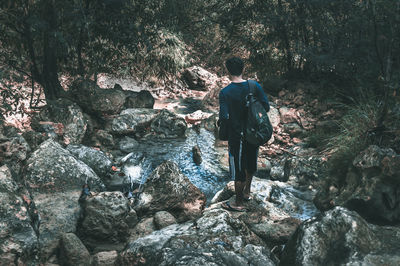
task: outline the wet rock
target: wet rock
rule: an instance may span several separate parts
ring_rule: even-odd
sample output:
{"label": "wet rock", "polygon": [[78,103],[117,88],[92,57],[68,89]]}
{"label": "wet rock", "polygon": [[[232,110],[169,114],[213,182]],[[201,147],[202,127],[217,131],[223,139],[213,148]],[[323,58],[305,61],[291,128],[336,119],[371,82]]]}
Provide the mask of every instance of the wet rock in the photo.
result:
{"label": "wet rock", "polygon": [[268,159],[264,158],[259,158],[257,164],[257,169],[256,176],[260,178],[266,178],[270,177],[271,170],[272,166],[271,162]]}
{"label": "wet rock", "polygon": [[275,180],[282,181],[284,182],[288,180],[288,176],[285,175],[284,168],[284,167],[280,165],[278,166],[273,166],[270,171],[270,176],[271,180]]}
{"label": "wet rock", "polygon": [[183,175],[176,164],[172,162],[166,161],[157,167],[148,178],[144,186],[143,192],[141,195],[139,205],[135,208],[140,215],[147,213],[154,213],[158,211],[167,210],[175,216],[179,222],[195,218],[201,215],[202,209],[204,208],[206,200],[205,196],[198,188],[193,185],[185,175]]}
{"label": "wet rock", "polygon": [[81,109],[75,102],[63,98],[55,101],[50,105],[46,106],[41,112],[32,119],[32,128],[36,130],[36,131],[49,133],[53,138],[57,138],[57,134],[60,137],[62,142],[67,145],[70,144],[77,144],[81,143],[85,135],[87,127],[87,122]]}
{"label": "wet rock", "polygon": [[136,133],[139,131],[146,131],[146,128],[149,127],[152,121],[157,115],[159,111],[158,110],[139,108],[141,109],[127,109],[122,111],[120,115],[113,119],[111,128],[113,133],[118,134],[129,134]]}
{"label": "wet rock", "polygon": [[243,222],[230,216],[230,214],[224,210],[220,209],[213,209],[205,212],[203,216],[194,223],[190,222],[171,225],[153,233],[130,242],[120,256],[120,261],[121,265],[132,265],[137,263],[144,265],[184,265],[196,263],[200,265],[275,265],[270,258],[270,252],[262,246],[262,242],[257,236],[253,234]]}
{"label": "wet rock", "polygon": [[117,262],[118,255],[117,251],[113,250],[115,251],[107,251],[96,253],[93,257],[93,266],[112,266],[117,265],[116,260]]}
{"label": "wet rock", "polygon": [[99,150],[89,147],[82,145],[68,145],[66,148],[71,154],[94,170],[94,171],[103,181],[107,182],[110,177],[111,168],[112,166],[112,162],[106,154]]}
{"label": "wet rock", "polygon": [[17,264],[21,265],[28,264],[33,264],[37,263],[38,249],[39,246],[37,237],[35,231],[31,225],[32,221],[23,200],[19,195],[19,189],[12,176],[9,168],[5,165],[0,167],[0,250],[0,265],[12,265]]}
{"label": "wet rock", "polygon": [[187,127],[187,125],[184,118],[178,117],[177,115],[166,109],[163,109],[151,123],[150,128],[151,132],[150,135],[157,138],[171,138],[184,137]]}
{"label": "wet rock", "polygon": [[320,209],[330,208],[336,205],[343,206],[351,210],[357,211],[361,216],[371,222],[381,224],[396,224],[400,222],[400,180],[396,177],[400,176],[400,156],[395,153],[392,149],[382,149],[375,145],[371,145],[354,159],[352,168],[347,172],[346,181],[342,186],[338,187],[339,193],[329,190],[330,184],[335,184],[334,180],[328,179],[324,188],[317,195],[314,201]]}
{"label": "wet rock", "polygon": [[91,266],[91,259],[90,255],[88,251],[79,238],[73,233],[66,233],[61,237],[60,246],[60,253],[59,257],[62,265],[71,266]]}
{"label": "wet rock", "polygon": [[154,223],[157,230],[158,228],[158,230],[168,226],[176,223],[176,220],[174,216],[168,212],[166,211],[160,211],[156,213],[154,217]]}
{"label": "wet rock", "polygon": [[227,184],[224,188],[216,193],[211,201],[211,203],[215,203],[227,200],[233,196],[234,195],[235,195],[234,181],[231,181],[227,183]]}
{"label": "wet rock", "polygon": [[84,216],[79,228],[79,235],[85,245],[91,250],[95,252],[110,250],[119,250],[123,247],[129,236],[128,216],[130,213],[129,200],[120,192],[100,192],[102,193],[88,197],[84,205]]}
{"label": "wet rock", "polygon": [[149,91],[145,90],[141,90],[140,92],[126,91],[124,93],[128,95],[125,102],[125,106],[123,106],[127,109],[132,108],[148,108],[152,109],[156,100],[154,98]]}
{"label": "wet rock", "polygon": [[380,227],[369,224],[356,213],[340,207],[339,206],[319,217],[307,221],[302,224],[286,245],[281,259],[280,265],[377,265],[396,265],[400,263],[399,244],[399,237],[400,229],[395,227]]}
{"label": "wet rock", "polygon": [[183,76],[184,81],[188,84],[190,90],[197,90],[206,91],[209,89],[207,85],[212,81],[210,80],[214,80],[217,78],[215,74],[212,74],[206,70],[201,67],[197,66],[193,66],[193,67],[188,68],[184,71],[182,76]]}
{"label": "wet rock", "polygon": [[200,165],[202,162],[201,152],[199,147],[197,146],[199,145],[197,145],[192,148],[193,160],[196,165]]}
{"label": "wet rock", "polygon": [[52,193],[73,190],[80,190],[81,187],[85,182],[87,180],[92,189],[103,189],[104,185],[100,178],[95,173],[93,170],[81,161],[76,159],[72,154],[52,139],[48,139],[40,145],[38,149],[32,153],[31,157],[27,160],[25,172],[25,180],[28,187],[33,194],[42,193]]}
{"label": "wet rock", "polygon": [[139,144],[139,142],[134,139],[127,136],[125,136],[119,141],[118,146],[119,150],[123,151],[121,152],[129,153],[134,151],[138,148]]}
{"label": "wet rock", "polygon": [[101,117],[105,114],[116,114],[120,113],[125,103],[126,97],[125,93],[121,90],[107,89],[102,89],[93,81],[89,80],[77,79],[72,85],[69,91],[72,99],[76,100],[79,106],[81,106],[85,112]]}

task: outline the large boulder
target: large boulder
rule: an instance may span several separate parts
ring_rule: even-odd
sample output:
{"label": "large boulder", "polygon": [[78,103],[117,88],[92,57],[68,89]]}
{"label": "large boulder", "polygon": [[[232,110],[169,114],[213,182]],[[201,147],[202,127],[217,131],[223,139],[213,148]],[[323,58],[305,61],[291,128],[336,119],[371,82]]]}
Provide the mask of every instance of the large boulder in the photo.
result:
{"label": "large boulder", "polygon": [[101,180],[92,169],[81,161],[76,159],[70,152],[63,148],[52,139],[48,139],[40,145],[27,161],[26,167],[24,173],[24,181],[32,196],[41,220],[39,231],[39,238],[41,245],[41,259],[46,260],[56,252],[61,235],[67,232],[75,232],[77,223],[81,213],[81,209],[78,202],[81,192],[81,188],[86,181],[90,186],[92,190],[102,190],[105,186]]}
{"label": "large boulder", "polygon": [[157,110],[141,108],[135,109],[127,109],[122,111],[119,116],[113,119],[111,127],[112,133],[117,134],[131,134],[146,131],[146,128],[150,125],[152,121],[157,115],[159,111]]}
{"label": "large boulder", "polygon": [[129,236],[129,228],[135,225],[134,224],[130,224],[131,216],[136,216],[135,212],[130,210],[128,199],[120,192],[102,192],[98,194],[88,197],[84,205],[84,216],[82,221],[79,226],[79,234],[87,247],[94,252],[109,250],[119,250],[123,248]]}
{"label": "large boulder", "polygon": [[94,170],[94,171],[102,180],[106,181],[109,179],[112,166],[112,162],[110,158],[103,152],[99,150],[89,147],[82,145],[69,145],[65,148],[78,159],[83,162],[87,165]]}
{"label": "large boulder", "polygon": [[13,179],[9,169],[6,165],[0,166],[0,265],[12,265],[16,264],[21,265],[28,265],[35,262],[37,258],[39,245],[36,233],[31,225],[32,221],[24,201],[19,195],[19,190],[18,186]]}
{"label": "large boulder", "polygon": [[343,187],[338,188],[332,187],[333,182],[328,180],[328,184],[318,194],[314,201],[319,208],[324,209],[328,209],[336,205],[343,206],[349,209],[356,211],[367,220],[374,223],[382,224],[400,224],[400,156],[391,149],[382,149],[375,145],[371,145],[354,159],[353,165],[348,172]]}
{"label": "large boulder", "polygon": [[185,119],[178,116],[172,112],[166,109],[163,109],[154,120],[150,124],[151,135],[160,138],[174,138],[181,137],[185,136],[186,128],[187,130],[187,125]]}
{"label": "large boulder", "polygon": [[369,224],[356,213],[341,207],[337,207],[316,218],[308,220],[301,225],[286,245],[282,255],[280,265],[400,265],[400,229],[396,227],[382,227]]}
{"label": "large boulder", "polygon": [[125,108],[129,109],[130,108],[148,108],[152,109],[156,100],[154,98],[149,91],[145,90],[142,90],[138,92],[129,91],[125,91],[126,94],[128,94],[125,104]]}
{"label": "large boulder", "polygon": [[194,66],[188,68],[184,71],[182,76],[184,80],[188,85],[189,89],[193,90],[197,90],[206,91],[210,89],[209,87],[212,83],[216,81],[218,77],[216,75],[209,72],[203,68],[198,66]]}
{"label": "large boulder", "polygon": [[205,212],[203,216],[194,222],[189,222],[182,224],[177,224],[171,225],[153,233],[135,240],[129,243],[126,248],[120,255],[119,263],[122,265],[237,265],[275,265],[272,259],[269,250],[264,247],[261,240],[253,233],[252,233],[244,223],[237,219],[230,216],[227,211],[220,209],[213,209]]}
{"label": "large boulder", "polygon": [[104,185],[102,181],[90,167],[81,161],[77,159],[67,150],[61,147],[62,146],[50,138],[40,145],[38,149],[32,153],[31,157],[27,160],[24,178],[27,186],[34,195],[42,193],[53,193],[64,192],[72,190],[79,190],[85,182],[88,182],[92,189],[104,189]]}
{"label": "large boulder", "polygon": [[158,211],[167,210],[176,217],[179,222],[199,217],[206,202],[206,197],[200,190],[191,183],[187,177],[183,174],[175,163],[167,161],[157,167],[147,179],[141,195],[139,205],[135,207],[139,214],[151,213],[155,213]]}
{"label": "large boulder", "polygon": [[60,245],[60,249],[59,260],[62,265],[69,266],[91,266],[91,258],[89,252],[78,237],[73,233],[65,233],[61,238]]}
{"label": "large boulder", "polygon": [[81,143],[85,135],[87,127],[87,122],[81,109],[76,103],[69,100],[61,98],[53,102],[47,106],[37,115],[32,120],[32,128],[40,132],[48,134],[52,137],[56,138],[60,137],[64,144],[77,144]]}
{"label": "large boulder", "polygon": [[120,113],[124,106],[126,99],[127,95],[121,90],[113,89],[103,89],[98,86],[95,82],[90,80],[78,79],[71,86],[69,92],[72,98],[83,108],[85,112],[101,117],[105,114],[116,114]]}

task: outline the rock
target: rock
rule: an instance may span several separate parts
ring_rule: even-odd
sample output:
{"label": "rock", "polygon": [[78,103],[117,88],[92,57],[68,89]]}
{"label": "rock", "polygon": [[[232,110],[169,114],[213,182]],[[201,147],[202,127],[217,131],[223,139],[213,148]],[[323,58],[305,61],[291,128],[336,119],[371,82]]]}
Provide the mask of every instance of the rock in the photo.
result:
{"label": "rock", "polygon": [[32,128],[40,132],[49,132],[54,139],[58,134],[64,144],[77,144],[81,143],[85,135],[87,127],[87,122],[81,109],[76,103],[64,98],[61,98],[51,103],[53,104],[47,106],[36,116],[32,120]]}
{"label": "rock", "polygon": [[109,157],[105,155],[102,151],[89,147],[82,145],[68,145],[66,149],[79,160],[83,162],[87,165],[94,170],[94,171],[102,180],[107,181],[110,177],[111,168],[112,166],[112,162]]}
{"label": "rock", "polygon": [[189,124],[197,124],[204,120],[210,118],[208,117],[212,116],[212,113],[207,113],[200,110],[198,110],[194,112],[185,116],[185,121]]}
{"label": "rock", "polygon": [[157,230],[161,229],[177,222],[174,216],[168,212],[166,211],[160,211],[156,213],[154,217],[154,223]]}
{"label": "rock", "polygon": [[78,230],[80,237],[89,250],[96,252],[110,250],[118,250],[122,249],[129,236],[128,215],[130,214],[129,201],[121,192],[102,192],[98,194],[88,197],[84,205],[84,216]]}
{"label": "rock", "polygon": [[296,176],[296,182],[300,185],[309,185],[314,183],[320,181],[320,177],[322,176],[321,172],[325,163],[322,157],[315,155],[309,156],[293,156],[289,158],[285,161],[285,172],[286,176]]}
{"label": "rock", "polygon": [[283,181],[284,182],[288,180],[288,176],[286,174],[285,176],[284,167],[280,165],[278,166],[273,166],[270,171],[270,179],[273,180]]}
{"label": "rock", "polygon": [[41,193],[55,193],[72,190],[78,191],[85,182],[87,180],[92,189],[104,190],[104,185],[100,178],[95,173],[93,170],[81,161],[76,159],[70,152],[62,148],[60,144],[51,139],[48,139],[40,145],[38,149],[32,153],[31,157],[27,160],[25,172],[25,180],[29,190],[34,194]]}
{"label": "rock", "polygon": [[134,151],[138,148],[139,144],[136,140],[127,136],[125,136],[119,141],[118,146],[119,150],[123,151],[121,152],[129,153]]}
{"label": "rock", "polygon": [[117,251],[113,250],[115,251],[108,251],[96,253],[93,257],[93,266],[112,266],[117,265],[116,260],[117,262],[118,255]]}
{"label": "rock", "polygon": [[302,136],[305,134],[305,130],[301,128],[301,126],[299,124],[295,123],[288,123],[283,125],[283,130],[289,134],[290,134],[291,137],[295,137]]}
{"label": "rock", "polygon": [[32,131],[34,130],[30,130],[22,133],[23,138],[26,140],[29,145],[31,150],[36,150],[39,145],[48,138],[45,134],[38,132]]}
{"label": "rock", "polygon": [[41,220],[39,232],[41,247],[41,260],[45,261],[54,254],[57,248],[59,239],[63,233],[76,231],[76,227],[80,214],[80,207],[78,201],[81,191],[81,186],[87,181],[93,190],[101,190],[105,187],[103,183],[91,168],[76,158],[68,151],[64,149],[52,139],[48,139],[40,145],[27,161],[26,167],[24,173],[24,181],[32,196]]}
{"label": "rock", "polygon": [[180,222],[195,218],[200,216],[206,202],[205,196],[198,188],[193,185],[185,175],[183,175],[176,164],[172,162],[166,161],[157,167],[147,179],[140,198],[139,205],[135,208],[139,215],[146,213],[154,213],[158,211],[167,210],[173,214],[177,219],[178,222]]}
{"label": "rock", "polygon": [[330,184],[338,183],[331,179],[327,179],[323,190],[322,188],[314,200],[317,206],[323,210],[331,208],[335,205],[338,206],[343,206],[349,209],[357,212],[365,219],[370,222],[380,224],[396,224],[400,222],[400,180],[396,177],[400,177],[400,156],[395,153],[392,149],[382,149],[375,145],[371,145],[354,159],[352,168],[348,171],[345,179],[346,181],[338,187],[339,192],[329,190]]}
{"label": "rock", "polygon": [[91,259],[90,255],[88,251],[79,238],[73,233],[66,233],[61,237],[60,246],[60,253],[59,258],[62,265],[73,266],[91,266]]}
{"label": "rock", "polygon": [[137,239],[145,236],[148,235],[157,230],[157,229],[155,226],[154,219],[153,217],[149,217],[142,220],[138,223],[134,229],[130,230],[129,235],[129,242],[135,241]]}
{"label": "rock", "polygon": [[31,225],[32,221],[25,204],[23,200],[18,194],[19,189],[12,176],[9,168],[5,165],[0,167],[0,251],[0,265],[28,265],[37,263],[37,257],[39,253],[38,249],[39,245],[36,233]]}
{"label": "rock", "polygon": [[20,173],[22,168],[22,164],[27,158],[28,154],[31,150],[29,145],[23,137],[16,132],[10,130],[9,132],[5,132],[6,134],[0,141],[0,162],[8,165],[12,171],[18,174]]}
{"label": "rock", "polygon": [[105,146],[108,147],[113,147],[115,144],[113,135],[104,130],[99,129],[94,132],[94,137],[100,144]]}
{"label": "rock", "polygon": [[115,118],[112,122],[111,129],[113,133],[122,135],[123,134],[127,134],[138,133],[141,131],[145,132],[150,125],[152,121],[157,115],[159,111],[157,110],[147,109],[142,108],[138,109],[127,109],[121,112],[121,114]]}
{"label": "rock", "polygon": [[216,193],[211,201],[212,204],[223,201],[227,200],[233,196],[234,195],[235,195],[234,181],[231,181],[227,183],[227,184],[223,189]]}
{"label": "rock", "polygon": [[82,107],[85,112],[101,117],[105,114],[116,114],[120,113],[125,103],[126,97],[127,97],[124,92],[120,90],[110,89],[101,89],[94,81],[88,80],[79,79],[74,81],[69,91],[72,98]]}
{"label": "rock", "polygon": [[211,83],[212,81],[217,79],[216,75],[209,72],[201,67],[197,66],[193,66],[193,67],[188,68],[184,71],[182,75],[184,80],[188,85],[190,90],[197,90],[206,91],[209,89],[207,85]]}
{"label": "rock", "polygon": [[201,152],[199,147],[197,146],[199,145],[197,145],[192,148],[193,160],[196,165],[200,165],[202,162]]}
{"label": "rock", "polygon": [[257,164],[257,169],[256,176],[260,178],[267,178],[270,176],[272,165],[270,161],[268,159],[264,158],[259,158]]}
{"label": "rock", "polygon": [[214,209],[206,211],[202,217],[198,219],[195,223],[189,222],[182,224],[174,224],[130,242],[120,256],[119,264],[124,265],[133,265],[137,264],[146,265],[259,265],[276,265],[271,259],[269,251],[262,246],[262,241],[248,229],[244,223],[237,219],[231,217],[229,213],[221,209]]}
{"label": "rock", "polygon": [[285,124],[290,123],[299,123],[297,112],[297,110],[293,108],[288,108],[283,106],[279,108],[280,116],[281,123]]}
{"label": "rock", "polygon": [[278,126],[280,124],[281,120],[279,110],[275,107],[271,105],[270,108],[269,113],[268,111],[268,116],[270,120],[271,124],[274,128]]}
{"label": "rock", "polygon": [[150,134],[155,137],[160,138],[171,138],[184,137],[187,127],[187,125],[184,119],[178,116],[167,109],[163,109],[151,123],[150,128],[151,132]]}
{"label": "rock", "polygon": [[400,263],[400,256],[399,252],[400,248],[399,241],[400,229],[393,227],[380,227],[369,224],[356,213],[340,207],[339,206],[319,217],[304,222],[298,229],[286,245],[282,255],[280,265],[378,265],[396,265]]}
{"label": "rock", "polygon": [[129,92],[128,96],[126,99],[125,106],[123,106],[127,109],[132,108],[148,108],[152,109],[156,100],[154,98],[149,91],[145,90],[141,90],[140,92],[126,91],[125,93]]}

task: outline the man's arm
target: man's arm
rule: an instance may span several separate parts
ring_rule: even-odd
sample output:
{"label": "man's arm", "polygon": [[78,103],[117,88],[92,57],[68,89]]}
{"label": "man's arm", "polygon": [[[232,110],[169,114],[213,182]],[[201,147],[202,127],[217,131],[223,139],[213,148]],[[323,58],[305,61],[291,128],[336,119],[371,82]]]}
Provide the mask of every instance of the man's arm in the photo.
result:
{"label": "man's arm", "polygon": [[261,103],[264,107],[267,112],[270,110],[270,107],[267,95],[264,92],[261,86],[258,82],[255,82],[256,86],[256,95]]}
{"label": "man's arm", "polygon": [[228,106],[224,95],[222,91],[222,89],[219,94],[219,106],[220,104],[219,118],[220,120],[225,119],[225,120],[229,119],[229,115]]}

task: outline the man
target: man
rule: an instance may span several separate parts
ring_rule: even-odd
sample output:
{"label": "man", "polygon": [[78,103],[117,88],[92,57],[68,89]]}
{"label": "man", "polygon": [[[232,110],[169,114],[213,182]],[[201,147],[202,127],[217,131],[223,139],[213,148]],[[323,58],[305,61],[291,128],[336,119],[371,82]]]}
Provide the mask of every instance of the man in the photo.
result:
{"label": "man", "polygon": [[[252,178],[257,168],[258,147],[251,144],[244,140],[242,133],[245,125],[247,115],[246,102],[246,97],[249,92],[249,85],[248,81],[243,79],[242,76],[244,65],[243,61],[237,57],[233,57],[225,61],[225,65],[230,75],[231,83],[226,87],[222,89],[219,95],[220,111],[219,116],[220,120],[227,124],[228,130],[229,166],[231,178],[235,180],[235,187],[236,201],[231,203],[227,202],[222,204],[223,208],[233,211],[245,211],[245,207],[243,206],[243,202],[250,199],[250,191]],[[256,82],[256,87],[255,94],[268,113],[270,108],[268,99],[260,85]]]}

